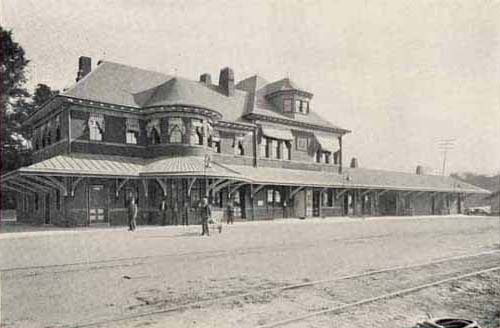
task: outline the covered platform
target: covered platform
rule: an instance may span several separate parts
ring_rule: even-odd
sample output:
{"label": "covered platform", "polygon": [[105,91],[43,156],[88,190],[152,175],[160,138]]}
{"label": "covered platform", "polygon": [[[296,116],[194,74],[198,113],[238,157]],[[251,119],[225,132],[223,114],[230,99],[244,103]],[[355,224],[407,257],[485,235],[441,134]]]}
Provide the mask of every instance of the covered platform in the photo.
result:
{"label": "covered platform", "polygon": [[4,190],[18,192],[18,218],[23,222],[72,226],[102,224],[120,225],[126,223],[126,205],[132,194],[139,199],[139,223],[150,224],[185,224],[198,223],[197,207],[202,197],[207,195],[215,208],[223,211],[229,202],[233,203],[235,217],[242,219],[266,219],[290,217],[412,215],[450,214],[462,212],[464,197],[468,194],[490,192],[449,177],[413,174],[376,170],[346,168],[341,172],[304,170],[219,164],[206,156],[167,157],[154,159],[82,154],[59,155],[2,176],[1,185]]}

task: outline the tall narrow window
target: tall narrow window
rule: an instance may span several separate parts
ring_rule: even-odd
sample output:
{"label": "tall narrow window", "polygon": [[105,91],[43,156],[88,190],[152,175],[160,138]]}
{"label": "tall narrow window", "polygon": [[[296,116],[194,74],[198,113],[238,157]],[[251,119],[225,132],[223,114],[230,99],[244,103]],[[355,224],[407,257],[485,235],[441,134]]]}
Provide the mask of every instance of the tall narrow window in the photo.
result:
{"label": "tall narrow window", "polygon": [[55,119],[55,140],[56,142],[60,141],[61,137],[60,117],[60,115],[59,114]]}
{"label": "tall narrow window", "polygon": [[40,210],[39,209],[39,198],[38,193],[35,193],[34,206],[36,211]]}
{"label": "tall narrow window", "polygon": [[288,160],[291,160],[291,157],[292,145],[291,141],[286,141],[285,144],[285,154],[284,158]]}
{"label": "tall narrow window", "polygon": [[43,149],[46,145],[46,126],[44,125],[42,125],[40,129],[40,136],[41,142],[41,146]]}
{"label": "tall narrow window", "polygon": [[59,210],[61,209],[61,197],[59,189],[56,189],[55,202],[56,200],[56,209]]}
{"label": "tall narrow window", "polygon": [[338,165],[340,160],[340,151],[341,150],[337,151],[333,154],[333,163],[336,165]]}
{"label": "tall narrow window", "polygon": [[168,124],[168,130],[169,142],[172,143],[182,143],[183,141],[183,136],[185,133],[185,127],[182,118],[170,118]]}
{"label": "tall narrow window", "polygon": [[203,145],[204,132],[203,125],[203,121],[200,119],[193,119],[191,122],[191,138],[190,143],[194,145]]}
{"label": "tall narrow window", "polygon": [[262,136],[260,147],[260,154],[262,158],[267,157],[267,138],[263,137]]}
{"label": "tall narrow window", "polygon": [[281,157],[281,147],[282,141],[278,140],[274,140],[276,141],[273,141],[275,145],[275,148],[274,155],[276,159],[280,159]]}
{"label": "tall narrow window", "polygon": [[52,132],[53,126],[52,121],[50,121],[47,123],[46,130],[46,136],[45,134],[46,141],[46,145],[49,146],[51,145],[52,141]]}
{"label": "tall narrow window", "polygon": [[32,136],[34,150],[36,151],[40,149],[40,131],[39,129],[35,129],[33,132],[33,138]]}
{"label": "tall narrow window", "polygon": [[283,102],[283,111],[286,113],[293,112],[293,99],[284,99]]}
{"label": "tall narrow window", "polygon": [[237,155],[243,156],[245,152],[244,153],[243,137],[235,137],[233,143],[234,153]]}
{"label": "tall narrow window", "polygon": [[126,143],[129,144],[138,144],[139,137],[140,133],[140,127],[138,119],[132,118],[127,118],[126,123]]}
{"label": "tall narrow window", "polygon": [[295,103],[295,108],[297,112],[303,113],[303,109],[301,105],[302,102],[300,100],[296,100]]}
{"label": "tall narrow window", "polygon": [[317,163],[321,163],[322,156],[322,152],[320,148],[316,153],[316,161]]}
{"label": "tall narrow window", "polygon": [[267,203],[272,204],[274,199],[274,190],[271,188],[267,190]]}
{"label": "tall narrow window", "polygon": [[273,147],[274,141],[271,139],[265,139],[267,140],[266,155],[267,158],[272,158],[273,156]]}
{"label": "tall narrow window", "polygon": [[161,142],[160,125],[160,120],[158,119],[153,119],[148,122],[146,126],[146,130],[149,144],[153,145],[162,143]]}
{"label": "tall narrow window", "polygon": [[102,141],[103,138],[103,134],[105,130],[105,125],[104,116],[101,114],[96,113],[92,113],[89,117],[88,124],[89,132],[89,136],[90,140],[98,141]]}
{"label": "tall narrow window", "polygon": [[281,194],[279,190],[274,190],[274,202],[279,204],[281,201]]}

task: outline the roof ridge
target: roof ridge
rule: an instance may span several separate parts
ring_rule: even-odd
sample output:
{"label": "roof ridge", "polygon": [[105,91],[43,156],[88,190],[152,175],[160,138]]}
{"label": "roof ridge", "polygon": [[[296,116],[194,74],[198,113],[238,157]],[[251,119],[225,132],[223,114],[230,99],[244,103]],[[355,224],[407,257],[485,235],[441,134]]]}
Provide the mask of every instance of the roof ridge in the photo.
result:
{"label": "roof ridge", "polygon": [[[131,68],[139,70],[146,72],[153,73],[157,74],[164,75],[167,77],[172,77],[173,75],[157,71],[150,69],[148,69],[132,65],[120,63],[112,61],[105,60],[101,60],[97,63],[99,63],[96,67],[96,69],[103,64],[109,64]],[[91,72],[95,70],[95,69],[91,71]],[[88,73],[87,77],[89,75]]]}

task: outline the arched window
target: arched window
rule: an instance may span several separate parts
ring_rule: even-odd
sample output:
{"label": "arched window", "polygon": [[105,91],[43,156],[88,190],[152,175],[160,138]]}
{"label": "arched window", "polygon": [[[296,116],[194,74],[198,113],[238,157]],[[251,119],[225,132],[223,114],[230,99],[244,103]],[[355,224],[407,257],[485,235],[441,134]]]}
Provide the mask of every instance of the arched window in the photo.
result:
{"label": "arched window", "polygon": [[160,120],[158,119],[153,119],[148,122],[146,126],[146,130],[149,144],[153,144],[152,145],[161,143],[160,124]]}
{"label": "arched window", "polygon": [[151,132],[150,141],[151,144],[161,144],[160,135],[157,129],[155,128],[153,128]]}
{"label": "arched window", "polygon": [[182,143],[183,141],[183,136],[185,133],[185,127],[182,118],[170,118],[168,122],[168,130],[169,142],[172,143]]}
{"label": "arched window", "polygon": [[170,135],[170,143],[182,143],[182,134],[181,130],[177,127],[174,127],[171,132]]}

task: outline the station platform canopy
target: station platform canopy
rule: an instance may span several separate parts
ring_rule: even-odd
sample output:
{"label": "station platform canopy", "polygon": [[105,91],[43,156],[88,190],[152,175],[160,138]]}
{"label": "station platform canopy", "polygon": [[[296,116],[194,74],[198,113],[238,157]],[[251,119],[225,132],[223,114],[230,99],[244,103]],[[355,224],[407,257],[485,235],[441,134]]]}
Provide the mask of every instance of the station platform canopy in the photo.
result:
{"label": "station platform canopy", "polygon": [[[22,176],[66,177],[131,178],[142,179],[176,177],[201,177],[223,179],[246,182],[250,184],[271,185],[280,185],[331,188],[416,191],[489,194],[491,192],[450,177],[433,175],[421,175],[389,171],[358,168],[344,168],[342,172],[305,170],[221,164],[201,156],[167,157],[156,159],[148,159],[103,155],[77,154],[59,155],[37,163],[8,173],[1,177],[2,185],[8,186],[8,182],[23,184]],[[16,182],[18,178],[22,180]]]}

